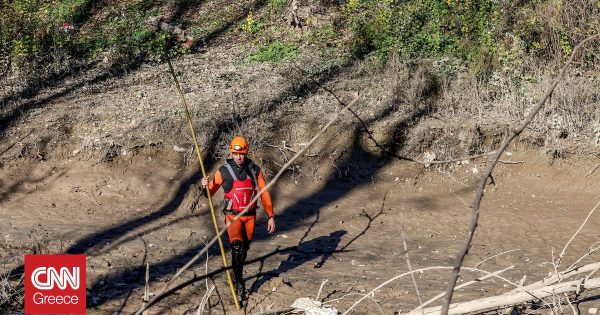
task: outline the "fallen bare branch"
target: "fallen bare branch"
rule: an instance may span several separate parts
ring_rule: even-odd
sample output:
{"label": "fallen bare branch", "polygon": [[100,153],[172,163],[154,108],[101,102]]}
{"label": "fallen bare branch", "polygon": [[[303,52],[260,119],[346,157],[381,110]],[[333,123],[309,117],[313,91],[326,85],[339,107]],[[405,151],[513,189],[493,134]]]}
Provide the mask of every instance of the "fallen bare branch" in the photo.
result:
{"label": "fallen bare branch", "polygon": [[[529,291],[514,291],[499,295],[450,305],[449,310],[449,314],[481,313],[485,311],[521,304],[530,301],[545,298],[556,294],[560,294],[574,292],[579,289],[581,284],[582,289],[590,290],[600,288],[600,278],[594,278],[588,280],[583,284],[578,280],[542,287]],[[440,314],[441,306],[419,310],[415,310],[408,313],[408,315],[419,315],[423,310],[426,315],[433,314]]]}
{"label": "fallen bare branch", "polygon": [[568,61],[563,67],[560,72],[542,98],[531,111],[529,115],[525,119],[525,121],[516,128],[512,130],[508,137],[503,141],[493,158],[489,163],[485,173],[482,175],[478,189],[475,195],[472,207],[472,214],[470,224],[462,246],[457,254],[455,264],[447,286],[441,313],[443,315],[447,315],[456,283],[465,257],[470,247],[478,222],[480,205],[484,192],[487,180],[491,175],[499,159],[508,146],[531,122],[544,105],[546,101],[552,94],[556,87],[563,78],[567,69],[573,61],[582,46],[590,41],[600,37],[600,33],[587,38],[574,47],[573,51]]}
{"label": "fallen bare branch", "polygon": [[[600,268],[600,262],[594,263],[567,270],[559,273],[560,277],[565,279],[581,274],[591,272]],[[559,277],[556,274],[550,277],[523,287],[520,287],[512,291],[521,291],[534,290],[540,287],[547,286],[553,284],[557,282]]]}
{"label": "fallen bare branch", "polygon": [[[491,277],[496,276],[506,271],[514,268],[516,266],[510,266],[510,267],[502,269],[492,273],[464,283],[460,285],[453,289],[456,290],[461,289],[472,284],[480,282],[486,279]],[[442,292],[423,303],[413,310],[419,310],[443,297],[446,292]]]}
{"label": "fallen bare branch", "polygon": [[[444,266],[435,266],[433,267],[427,267],[418,269],[398,275],[384,282],[373,289],[369,292],[362,298],[356,301],[350,308],[345,311],[342,315],[348,314],[353,308],[361,302],[368,296],[372,294],[383,287],[396,280],[413,273],[421,272],[429,270],[451,269],[454,267]],[[518,285],[496,274],[485,271],[480,269],[465,267],[462,268],[468,271],[480,272],[502,280],[514,286],[518,286]]]}
{"label": "fallen bare branch", "polygon": [[470,160],[491,155],[493,155],[497,152],[493,151],[492,151],[486,153],[459,158],[440,161],[421,161],[415,160],[415,162],[425,165],[434,164],[445,164],[459,162]]}
{"label": "fallen bare branch", "polygon": [[[506,268],[495,272],[490,274],[485,275],[474,280],[469,281],[455,287],[455,290],[457,290],[465,287],[475,283],[478,283],[486,279],[502,273],[513,268],[514,268],[514,266],[510,266]],[[415,310],[422,309],[426,306],[432,303],[441,298],[445,295],[445,292],[442,292],[429,300],[425,302],[420,304]]]}
{"label": "fallen bare branch", "polygon": [[512,161],[498,160],[499,163],[506,164],[521,164],[525,162],[523,161]]}

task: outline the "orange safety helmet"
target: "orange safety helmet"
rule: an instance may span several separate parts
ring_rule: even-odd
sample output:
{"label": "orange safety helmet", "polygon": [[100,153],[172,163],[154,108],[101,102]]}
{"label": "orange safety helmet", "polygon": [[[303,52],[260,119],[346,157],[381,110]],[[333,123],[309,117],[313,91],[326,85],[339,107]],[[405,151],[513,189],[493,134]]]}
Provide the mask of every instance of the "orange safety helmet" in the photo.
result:
{"label": "orange safety helmet", "polygon": [[248,154],[249,150],[249,146],[245,138],[244,138],[240,136],[236,136],[231,140],[229,151],[232,153],[237,153]]}

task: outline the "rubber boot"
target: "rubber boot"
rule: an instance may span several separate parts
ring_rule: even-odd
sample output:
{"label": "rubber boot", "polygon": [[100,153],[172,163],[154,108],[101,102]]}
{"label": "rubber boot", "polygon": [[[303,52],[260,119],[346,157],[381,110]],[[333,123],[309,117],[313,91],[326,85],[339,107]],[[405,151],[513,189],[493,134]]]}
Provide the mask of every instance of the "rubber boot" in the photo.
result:
{"label": "rubber boot", "polygon": [[232,246],[232,266],[234,277],[235,284],[235,288],[238,300],[241,303],[245,298],[246,293],[245,284],[243,280],[243,274],[244,254],[243,245],[242,241],[235,241],[231,244]]}

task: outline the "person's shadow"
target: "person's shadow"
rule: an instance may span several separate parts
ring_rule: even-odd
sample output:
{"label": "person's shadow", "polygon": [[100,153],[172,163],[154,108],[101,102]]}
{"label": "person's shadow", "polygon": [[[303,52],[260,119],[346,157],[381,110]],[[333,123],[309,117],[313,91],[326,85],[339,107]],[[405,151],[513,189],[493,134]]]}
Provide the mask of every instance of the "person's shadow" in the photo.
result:
{"label": "person's shadow", "polygon": [[314,263],[314,268],[321,268],[333,253],[337,252],[337,248],[342,238],[347,232],[344,230],[338,230],[327,236],[321,236],[308,241],[302,242],[289,254],[286,260],[281,261],[277,269],[269,271],[256,275],[257,279],[252,285],[249,292],[256,292],[265,283],[271,279],[287,272],[307,262],[320,257],[320,261]]}

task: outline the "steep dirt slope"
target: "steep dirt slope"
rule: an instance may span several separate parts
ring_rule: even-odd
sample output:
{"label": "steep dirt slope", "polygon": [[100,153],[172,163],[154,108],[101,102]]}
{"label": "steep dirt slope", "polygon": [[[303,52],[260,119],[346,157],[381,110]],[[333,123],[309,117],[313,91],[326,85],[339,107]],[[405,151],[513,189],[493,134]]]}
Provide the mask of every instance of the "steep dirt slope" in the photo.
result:
{"label": "steep dirt slope", "polygon": [[[150,264],[151,290],[155,292],[214,235],[205,200],[198,195],[196,164],[189,149],[189,136],[175,90],[164,64],[142,65],[139,70],[115,75],[100,67],[84,71],[28,99],[20,99],[21,112],[10,125],[0,126],[3,137],[0,186],[0,218],[2,270],[19,270],[25,252],[84,253],[88,255],[88,304],[90,313],[132,312],[140,306],[145,262]],[[323,280],[328,280],[320,296],[342,311],[381,282],[407,270],[401,234],[403,226],[413,267],[449,266],[463,238],[470,215],[469,205],[477,178],[484,168],[485,158],[432,170],[386,157],[365,134],[361,124],[345,113],[339,123],[290,169],[273,191],[278,219],[278,233],[270,237],[265,232],[265,216],[261,212],[246,274],[252,289],[247,312],[288,306],[298,297],[315,297]],[[376,140],[388,150],[422,159],[433,147],[450,158],[492,149],[507,131],[507,125],[479,126],[471,120],[462,125],[436,118],[436,102],[443,94],[441,85],[425,72],[387,67],[374,69],[360,62],[339,65],[317,58],[299,62],[313,75],[309,78],[290,64],[248,64],[238,49],[222,46],[174,62],[192,111],[210,171],[216,169],[226,154],[223,146],[233,134],[246,133],[254,147],[252,157],[271,175],[318,130],[340,105],[318,86],[327,85],[348,102],[354,92],[363,91],[363,98],[355,109]],[[518,164],[500,163],[484,199],[480,225],[465,265],[472,267],[488,257],[510,251],[480,265],[483,270],[494,271],[515,265],[503,276],[516,283],[527,273],[527,283],[538,280],[552,270],[552,251],[559,252],[599,199],[598,173],[585,177],[596,161],[588,156],[573,156],[565,160],[551,160],[519,143],[502,160]],[[419,304],[410,280],[404,278],[380,290],[356,309],[356,313],[408,311]],[[204,260],[182,275],[184,281],[211,271],[222,300],[213,295],[210,302],[216,312],[233,309],[220,267],[219,251],[213,248],[205,266]],[[160,302],[154,312],[179,314],[194,311],[207,287],[202,279]],[[595,214],[569,248],[563,267],[580,258],[599,239],[600,222]],[[427,299],[443,290],[449,271],[419,272],[416,284]],[[459,301],[507,291],[511,285],[491,280],[460,291],[455,298]],[[581,307],[598,305],[594,297]],[[598,261],[596,253],[581,262]],[[476,276],[465,271],[462,281]]]}

